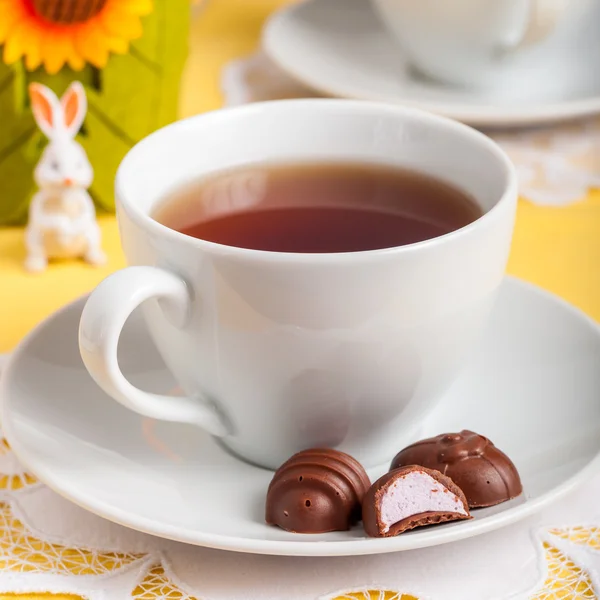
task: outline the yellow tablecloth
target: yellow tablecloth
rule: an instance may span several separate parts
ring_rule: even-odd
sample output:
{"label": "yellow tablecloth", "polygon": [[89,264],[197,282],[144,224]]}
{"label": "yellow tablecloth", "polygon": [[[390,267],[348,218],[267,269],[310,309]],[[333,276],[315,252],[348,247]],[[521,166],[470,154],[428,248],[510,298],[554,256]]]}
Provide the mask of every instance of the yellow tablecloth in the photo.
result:
{"label": "yellow tablecloth", "polygon": [[[594,191],[586,200],[568,207],[556,208],[535,206],[523,200],[520,205],[509,272],[555,292],[600,320],[600,191]],[[76,262],[51,265],[47,272],[40,275],[28,275],[21,266],[24,258],[23,229],[0,229],[0,352],[10,351],[23,336],[45,317],[67,302],[87,292],[105,276],[124,265],[114,217],[104,216],[100,218],[103,236],[103,245],[110,259],[106,267],[98,269]],[[181,115],[186,116],[218,108],[222,101],[219,83],[221,69],[230,59],[250,53],[256,48],[262,23],[269,13],[290,0],[209,0],[200,17],[193,24],[191,52],[183,83]]]}

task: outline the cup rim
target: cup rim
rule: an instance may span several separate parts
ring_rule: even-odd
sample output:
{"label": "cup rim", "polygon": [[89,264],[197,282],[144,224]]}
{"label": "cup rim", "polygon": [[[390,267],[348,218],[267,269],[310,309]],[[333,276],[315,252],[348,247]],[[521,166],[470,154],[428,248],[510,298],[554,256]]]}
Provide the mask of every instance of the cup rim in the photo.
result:
{"label": "cup rim", "polygon": [[[487,223],[508,204],[515,203],[518,196],[518,179],[515,167],[503,149],[485,134],[461,122],[420,109],[382,102],[325,98],[272,100],[250,103],[245,105],[225,107],[179,120],[158,129],[135,144],[127,153],[118,167],[115,179],[115,193],[117,200],[117,217],[120,207],[140,227],[152,233],[206,252],[224,257],[250,260],[298,263],[353,262],[406,254],[443,245],[465,235]],[[503,192],[493,206],[479,217],[466,225],[439,236],[405,245],[359,251],[324,253],[303,253],[260,250],[226,245],[186,235],[160,223],[136,204],[125,192],[124,182],[128,175],[128,166],[133,156],[150,145],[158,142],[165,132],[174,132],[199,122],[214,119],[227,119],[230,113],[242,114],[269,109],[271,105],[286,106],[291,110],[307,107],[322,110],[358,112],[362,111],[386,113],[415,119],[434,127],[442,127],[455,132],[486,148],[504,171],[506,183]]]}

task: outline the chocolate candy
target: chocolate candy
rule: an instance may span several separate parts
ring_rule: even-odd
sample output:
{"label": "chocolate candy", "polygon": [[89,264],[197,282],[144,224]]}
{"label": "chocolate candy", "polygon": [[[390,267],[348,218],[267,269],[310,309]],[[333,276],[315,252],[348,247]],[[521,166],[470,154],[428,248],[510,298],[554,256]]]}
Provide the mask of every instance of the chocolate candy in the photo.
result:
{"label": "chocolate candy", "polygon": [[450,479],[437,471],[417,466],[409,466],[390,471],[375,482],[364,497],[362,512],[364,529],[370,537],[388,537],[397,535],[416,527],[449,521],[471,518],[465,496],[462,491]]}
{"label": "chocolate candy", "polygon": [[411,465],[418,465],[439,471],[453,480],[464,492],[470,508],[492,506],[516,497],[522,493],[522,486],[518,472],[513,462],[488,439],[469,430],[464,430],[459,433],[450,433],[423,440],[409,446],[398,453],[391,463],[391,469]]}
{"label": "chocolate candy", "polygon": [[300,533],[321,533],[346,530],[359,521],[361,514],[361,502],[370,485],[370,481],[363,467],[353,458],[345,453],[330,449],[311,449],[297,453],[285,462],[276,472],[268,488],[266,503],[266,522],[280,527],[288,531]]}

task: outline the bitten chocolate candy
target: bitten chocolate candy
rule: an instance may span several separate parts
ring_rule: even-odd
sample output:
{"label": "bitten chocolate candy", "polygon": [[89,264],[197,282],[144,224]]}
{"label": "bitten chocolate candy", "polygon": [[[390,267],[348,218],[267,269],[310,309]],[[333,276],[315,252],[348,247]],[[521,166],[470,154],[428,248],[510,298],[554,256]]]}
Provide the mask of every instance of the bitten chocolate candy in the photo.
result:
{"label": "bitten chocolate candy", "polygon": [[361,514],[361,502],[370,485],[370,481],[363,467],[352,457],[344,453],[331,449],[311,449],[297,453],[285,462],[276,472],[268,488],[266,503],[266,522],[280,527],[288,531],[300,533],[321,533],[346,530],[359,521]]}
{"label": "bitten chocolate candy", "polygon": [[471,518],[466,499],[462,491],[450,479],[437,471],[417,466],[409,466],[390,471],[375,482],[364,497],[362,512],[363,523],[366,533],[372,537],[391,537],[416,527],[449,521]]}
{"label": "bitten chocolate candy", "polygon": [[517,470],[513,462],[488,439],[472,431],[464,430],[459,433],[450,433],[423,440],[409,446],[398,453],[391,463],[391,470],[408,465],[418,465],[439,471],[453,480],[464,492],[470,508],[493,506],[522,494],[522,484]]}

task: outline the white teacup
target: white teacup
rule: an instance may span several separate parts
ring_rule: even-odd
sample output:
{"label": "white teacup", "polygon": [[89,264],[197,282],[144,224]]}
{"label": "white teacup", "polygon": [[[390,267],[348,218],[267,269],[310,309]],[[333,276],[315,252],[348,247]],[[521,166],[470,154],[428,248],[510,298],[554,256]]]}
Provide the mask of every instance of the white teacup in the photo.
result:
{"label": "white teacup", "polygon": [[[373,103],[312,99],[268,102],[201,115],[165,127],[137,144],[124,159],[117,174],[118,217],[123,248],[130,266],[108,277],[93,291],[85,306],[80,327],[80,351],[88,371],[105,392],[135,412],[158,419],[196,424],[217,437],[236,455],[265,467],[276,468],[293,453],[307,447],[330,446],[348,452],[369,467],[389,460],[440,400],[466,361],[484,325],[504,273],[510,246],[517,196],[517,182],[513,165],[493,141],[465,125],[419,111]],[[486,214],[474,222],[452,233],[403,247],[351,253],[313,254],[276,253],[225,246],[186,236],[153,220],[153,209],[171,190],[201,175],[244,163],[309,161],[360,161],[399,165],[439,177],[471,193]],[[117,359],[117,340],[128,316],[141,303],[152,338],[187,396],[178,398],[150,394],[133,386],[122,376]]]}
{"label": "white teacup", "polygon": [[[549,78],[560,78],[561,58],[573,49],[583,20],[597,0],[371,0],[385,26],[398,40],[414,66],[425,75],[441,81],[472,87],[489,87],[495,84],[550,85]],[[556,47],[550,48],[551,38],[557,38]],[[518,77],[511,77],[513,70],[519,70]]]}

